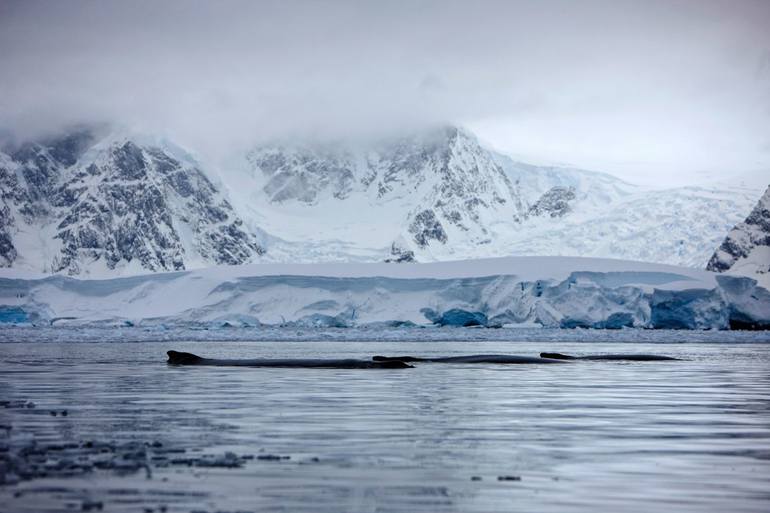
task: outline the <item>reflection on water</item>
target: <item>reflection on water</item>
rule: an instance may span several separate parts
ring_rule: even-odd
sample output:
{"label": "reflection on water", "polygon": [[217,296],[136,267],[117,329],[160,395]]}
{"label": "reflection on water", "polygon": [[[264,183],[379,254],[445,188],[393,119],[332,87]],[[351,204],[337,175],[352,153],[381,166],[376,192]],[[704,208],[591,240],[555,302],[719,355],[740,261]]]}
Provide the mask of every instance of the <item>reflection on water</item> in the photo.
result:
{"label": "reflection on water", "polygon": [[[598,509],[632,511],[768,511],[770,497],[770,344],[698,345],[549,343],[455,342],[221,342],[143,343],[33,343],[0,345],[0,398],[35,402],[37,407],[0,409],[0,424],[11,425],[11,442],[34,436],[39,443],[98,441],[120,444],[159,441],[198,458],[232,453],[247,458],[239,468],[168,465],[126,475],[99,470],[71,478],[42,478],[0,488],[0,511],[70,510],[100,503],[107,511],[162,511],[352,511],[594,511]],[[582,353],[650,352],[687,358],[679,362],[579,362],[567,365],[460,365],[420,364],[414,369],[392,370],[173,368],[162,363],[169,348],[215,357],[369,357],[375,354],[449,355],[475,353],[536,354],[542,350]],[[68,416],[49,414],[66,408]],[[279,454],[290,459],[259,458]],[[509,475],[521,480],[498,480]]]}

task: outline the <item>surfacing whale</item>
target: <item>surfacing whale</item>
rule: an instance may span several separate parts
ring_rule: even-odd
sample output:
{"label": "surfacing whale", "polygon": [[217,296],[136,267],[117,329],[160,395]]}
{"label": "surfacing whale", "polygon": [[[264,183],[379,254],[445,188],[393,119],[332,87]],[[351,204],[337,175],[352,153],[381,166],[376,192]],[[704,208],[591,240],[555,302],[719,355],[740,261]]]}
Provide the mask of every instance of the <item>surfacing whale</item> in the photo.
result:
{"label": "surfacing whale", "polygon": [[171,365],[225,366],[252,367],[316,368],[361,369],[390,369],[411,368],[414,367],[400,360],[391,360],[382,362],[365,360],[347,359],[216,359],[204,358],[194,354],[167,350],[168,359],[167,363]]}
{"label": "surfacing whale", "polygon": [[570,360],[593,360],[626,361],[657,361],[680,360],[677,358],[659,355],[637,354],[618,354],[598,355],[574,356],[558,353],[542,352],[539,357],[550,359],[569,361]]}
{"label": "surfacing whale", "polygon": [[447,363],[484,363],[507,364],[539,364],[568,363],[563,359],[550,359],[542,357],[535,357],[512,355],[491,354],[487,355],[475,355],[444,357],[426,357],[404,356],[391,357],[383,356],[374,356],[372,361],[379,362],[392,362],[396,361],[405,362],[424,362]]}

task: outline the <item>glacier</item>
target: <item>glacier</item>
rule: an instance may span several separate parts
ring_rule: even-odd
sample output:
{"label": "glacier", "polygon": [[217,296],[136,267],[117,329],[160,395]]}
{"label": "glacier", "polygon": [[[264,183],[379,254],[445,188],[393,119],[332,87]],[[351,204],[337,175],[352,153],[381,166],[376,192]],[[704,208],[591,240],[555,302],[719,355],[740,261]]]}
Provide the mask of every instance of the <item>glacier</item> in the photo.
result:
{"label": "glacier", "polygon": [[622,260],[569,257],[509,257],[416,264],[406,263],[250,264],[107,279],[79,279],[58,275],[50,276],[0,269],[0,323],[43,326],[87,326],[202,327],[275,326],[304,328],[474,326],[491,328],[525,326],[560,328],[748,329],[770,329],[770,293],[751,278],[725,275],[691,268]]}

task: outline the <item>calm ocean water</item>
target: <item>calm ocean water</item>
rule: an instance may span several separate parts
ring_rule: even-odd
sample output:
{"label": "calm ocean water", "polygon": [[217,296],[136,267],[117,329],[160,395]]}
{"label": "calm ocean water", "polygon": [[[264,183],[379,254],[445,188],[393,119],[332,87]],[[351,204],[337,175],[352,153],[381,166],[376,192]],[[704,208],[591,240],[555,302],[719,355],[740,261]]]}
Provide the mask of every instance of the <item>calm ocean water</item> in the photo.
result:
{"label": "calm ocean water", "polygon": [[[0,408],[4,450],[12,454],[21,446],[68,444],[72,460],[86,443],[149,446],[142,470],[120,472],[106,466],[69,477],[39,477],[0,487],[0,512],[93,510],[141,512],[150,507],[153,511],[474,512],[513,511],[770,511],[770,344],[763,335],[738,343],[688,343],[618,342],[602,342],[415,341],[143,342],[126,343],[54,340],[0,343],[0,397],[12,407]],[[164,363],[168,348],[214,357],[370,357],[376,354],[453,355],[479,353],[535,355],[544,349],[579,354],[614,353],[656,353],[684,358],[673,362],[579,362],[562,365],[469,365],[421,364],[410,370],[263,369],[202,367],[173,368]],[[175,450],[165,456],[151,445]],[[35,402],[35,408],[18,406],[27,401]]]}

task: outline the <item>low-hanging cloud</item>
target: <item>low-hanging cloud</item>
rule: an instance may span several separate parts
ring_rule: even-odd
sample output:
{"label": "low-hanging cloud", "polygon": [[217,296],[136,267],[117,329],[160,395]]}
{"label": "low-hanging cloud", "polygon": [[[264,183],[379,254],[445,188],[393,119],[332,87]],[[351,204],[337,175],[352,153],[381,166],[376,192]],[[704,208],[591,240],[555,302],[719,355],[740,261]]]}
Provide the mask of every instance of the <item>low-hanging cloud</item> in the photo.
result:
{"label": "low-hanging cloud", "polygon": [[7,1],[0,4],[0,125],[20,137],[40,135],[74,123],[109,122],[171,137],[212,155],[223,155],[265,139],[290,136],[369,137],[450,121],[468,125],[497,148],[535,158],[603,168],[632,179],[636,169],[654,169],[662,180],[672,173],[731,172],[770,167],[770,72],[767,64],[770,53],[770,3],[761,1],[692,1],[398,2],[310,1],[214,2],[170,1],[101,2]]}

